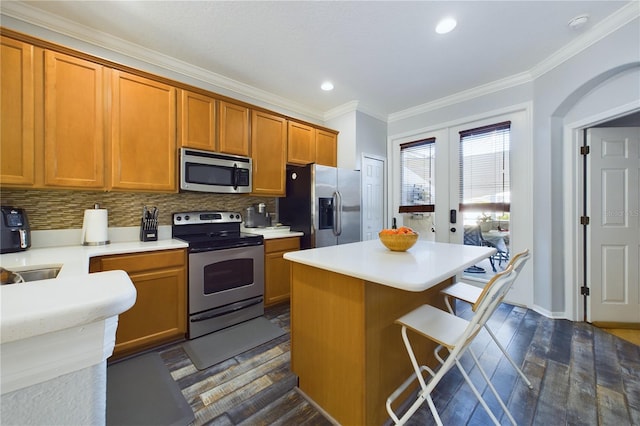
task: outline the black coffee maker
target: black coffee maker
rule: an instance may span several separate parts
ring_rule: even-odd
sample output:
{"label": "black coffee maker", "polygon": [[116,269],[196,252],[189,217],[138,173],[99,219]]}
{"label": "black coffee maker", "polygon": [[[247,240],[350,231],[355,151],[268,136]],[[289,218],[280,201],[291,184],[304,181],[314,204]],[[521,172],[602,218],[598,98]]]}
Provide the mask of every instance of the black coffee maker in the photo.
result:
{"label": "black coffee maker", "polygon": [[21,251],[28,249],[31,245],[31,238],[29,225],[26,212],[24,209],[6,206],[1,206],[0,228],[1,239],[0,244],[0,253],[9,253]]}

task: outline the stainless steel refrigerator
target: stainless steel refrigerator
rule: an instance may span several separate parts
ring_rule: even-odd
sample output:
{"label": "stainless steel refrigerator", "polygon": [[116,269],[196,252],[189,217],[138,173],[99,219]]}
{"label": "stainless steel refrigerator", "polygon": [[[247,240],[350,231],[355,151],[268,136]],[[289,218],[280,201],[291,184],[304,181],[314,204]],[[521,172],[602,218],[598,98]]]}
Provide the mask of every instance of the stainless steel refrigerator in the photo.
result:
{"label": "stainless steel refrigerator", "polygon": [[299,231],[305,234],[301,239],[301,249],[328,246],[361,241],[361,223],[360,172],[356,171],[313,164],[305,166],[287,166],[286,188],[287,196],[278,200],[278,217],[280,222],[285,225],[289,225],[293,231]]}

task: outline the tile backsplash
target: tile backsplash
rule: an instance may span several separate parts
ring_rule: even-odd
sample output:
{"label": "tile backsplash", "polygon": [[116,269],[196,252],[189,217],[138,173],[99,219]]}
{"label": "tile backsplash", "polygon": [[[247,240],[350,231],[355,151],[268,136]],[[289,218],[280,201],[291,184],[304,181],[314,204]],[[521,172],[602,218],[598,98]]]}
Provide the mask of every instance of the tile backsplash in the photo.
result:
{"label": "tile backsplash", "polygon": [[82,229],[84,210],[92,208],[95,203],[108,210],[109,227],[120,227],[139,226],[142,214],[143,206],[156,206],[159,210],[159,225],[171,225],[172,212],[208,210],[235,211],[242,213],[246,207],[261,202],[266,204],[268,212],[275,212],[276,198],[261,197],[233,194],[187,193],[166,194],[156,193],[75,191],[8,190],[2,189],[0,199],[2,205],[25,208],[32,230]]}

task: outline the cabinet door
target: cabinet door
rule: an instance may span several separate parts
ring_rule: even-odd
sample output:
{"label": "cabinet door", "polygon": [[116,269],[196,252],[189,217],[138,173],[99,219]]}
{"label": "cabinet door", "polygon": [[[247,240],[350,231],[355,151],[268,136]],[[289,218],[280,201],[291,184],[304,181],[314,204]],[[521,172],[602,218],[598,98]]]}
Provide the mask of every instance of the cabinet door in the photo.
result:
{"label": "cabinet door", "polygon": [[286,191],[285,181],[286,165],[287,125],[286,119],[259,111],[252,111],[251,130],[251,152],[253,163],[253,185],[252,192],[257,195],[286,196]]}
{"label": "cabinet door", "polygon": [[184,338],[186,329],[185,268],[178,268],[164,269],[152,272],[129,274],[137,292],[136,304],[131,309],[119,315],[119,324],[116,334],[116,345],[114,351],[115,356],[128,354],[174,340]]}
{"label": "cabinet door", "polygon": [[289,121],[288,124],[288,151],[287,162],[294,164],[299,164],[303,165],[313,163],[315,162],[315,153],[316,149],[315,130],[313,127],[300,123]]}
{"label": "cabinet door", "polygon": [[4,37],[0,37],[1,48],[0,53],[0,85],[1,89],[0,108],[0,185],[29,186],[34,185],[34,150],[35,146],[34,123],[34,86],[33,63],[34,48],[30,45]]}
{"label": "cabinet door", "polygon": [[219,118],[218,122],[219,128],[219,132],[218,151],[223,153],[246,156],[249,156],[249,112],[248,108],[226,102],[219,101]]}
{"label": "cabinet door", "polygon": [[119,315],[114,358],[128,355],[165,343],[185,338],[187,317],[186,306],[186,250],[180,250],[165,250],[154,252],[97,257],[90,260],[90,272],[114,270],[123,270],[128,273],[137,291],[136,301],[133,307]]}
{"label": "cabinet door", "polygon": [[116,189],[167,192],[177,192],[176,151],[176,89],[171,86],[145,78],[114,70],[112,74],[112,111],[111,144],[112,148],[111,171],[111,188]]}
{"label": "cabinet door", "polygon": [[211,151],[215,151],[215,123],[216,103],[215,99],[199,94],[184,90],[180,90],[178,132],[180,140],[180,146]]}
{"label": "cabinet door", "polygon": [[337,165],[337,135],[327,131],[316,129],[316,163],[322,165],[336,167]]}
{"label": "cabinet door", "polygon": [[44,185],[56,187],[105,188],[105,138],[104,71],[101,65],[52,51],[45,51],[44,98]]}
{"label": "cabinet door", "polygon": [[265,306],[271,305],[285,301],[290,298],[290,262],[284,259],[283,255],[288,252],[299,250],[300,242],[300,237],[289,238],[265,240]]}

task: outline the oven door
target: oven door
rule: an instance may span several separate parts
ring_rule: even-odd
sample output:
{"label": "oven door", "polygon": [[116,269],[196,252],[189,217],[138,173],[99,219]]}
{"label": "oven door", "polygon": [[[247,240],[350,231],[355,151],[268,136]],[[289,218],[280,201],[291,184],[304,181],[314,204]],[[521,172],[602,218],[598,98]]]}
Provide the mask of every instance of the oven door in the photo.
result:
{"label": "oven door", "polygon": [[241,301],[264,296],[264,245],[254,246],[209,251],[189,254],[189,315],[195,314]]}

